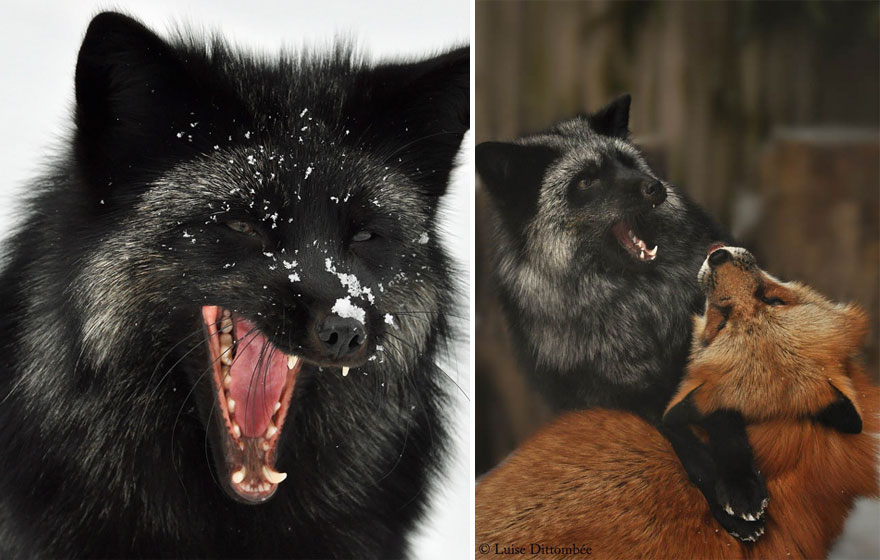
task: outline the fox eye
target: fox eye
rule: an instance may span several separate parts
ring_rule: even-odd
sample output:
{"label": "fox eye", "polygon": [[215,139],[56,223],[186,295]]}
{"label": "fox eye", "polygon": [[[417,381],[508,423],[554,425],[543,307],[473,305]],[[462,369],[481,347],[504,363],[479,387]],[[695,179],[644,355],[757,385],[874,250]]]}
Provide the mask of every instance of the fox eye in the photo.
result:
{"label": "fox eye", "polygon": [[781,298],[773,296],[767,296],[765,293],[765,287],[762,285],[757,288],[754,294],[756,298],[760,300],[767,305],[774,306],[781,306],[786,305],[786,302],[781,299]]}
{"label": "fox eye", "polygon": [[576,181],[576,188],[580,191],[585,191],[592,187],[595,181],[586,177],[582,177]]}
{"label": "fox eye", "polygon": [[253,236],[257,233],[252,224],[244,221],[232,220],[225,223],[227,226],[234,231],[245,234],[246,235]]}
{"label": "fox eye", "polygon": [[361,230],[357,232],[352,236],[352,242],[362,242],[367,241],[373,238],[373,233],[367,230]]}

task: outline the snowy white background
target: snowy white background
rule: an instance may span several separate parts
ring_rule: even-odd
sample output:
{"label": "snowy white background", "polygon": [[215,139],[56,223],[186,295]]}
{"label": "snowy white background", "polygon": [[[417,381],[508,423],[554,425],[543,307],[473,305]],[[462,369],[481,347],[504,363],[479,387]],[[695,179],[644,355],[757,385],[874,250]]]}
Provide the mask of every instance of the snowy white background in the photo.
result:
{"label": "snowy white background", "polygon": [[[274,53],[280,48],[328,44],[334,36],[351,36],[375,58],[425,55],[451,46],[470,43],[470,2],[466,0],[436,0],[367,2],[331,0],[208,1],[180,0],[94,2],[57,0],[53,2],[31,0],[27,2],[4,2],[0,44],[0,124],[6,139],[0,147],[0,236],[12,227],[16,196],[24,190],[27,180],[41,173],[41,165],[69,132],[73,99],[73,77],[78,48],[91,17],[104,9],[119,9],[137,18],[161,34],[176,23],[190,23],[197,29],[218,29],[237,45]],[[461,340],[445,368],[467,396],[453,387],[455,452],[451,458],[446,478],[432,499],[431,514],[412,543],[413,558],[469,558],[473,554],[470,542],[473,515],[471,482],[471,381],[467,321],[463,321]],[[472,256],[473,146],[469,132],[460,158],[461,163],[445,201],[445,238],[461,269],[463,294],[468,294]],[[461,315],[468,318],[468,304],[463,304]]]}

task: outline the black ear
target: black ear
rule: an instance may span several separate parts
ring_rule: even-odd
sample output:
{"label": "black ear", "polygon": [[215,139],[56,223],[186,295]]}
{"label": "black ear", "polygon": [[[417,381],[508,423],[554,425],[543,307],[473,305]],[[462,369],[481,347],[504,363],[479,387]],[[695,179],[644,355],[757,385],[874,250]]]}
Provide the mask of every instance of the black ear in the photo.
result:
{"label": "black ear", "polygon": [[475,160],[477,169],[495,205],[499,209],[502,218],[512,233],[519,235],[525,226],[536,213],[538,196],[547,167],[559,156],[558,151],[542,146],[533,146],[496,142],[485,142],[476,146]]}
{"label": "black ear", "polygon": [[394,160],[410,168],[429,194],[440,195],[445,192],[451,168],[464,134],[470,127],[470,47],[462,47],[429,59],[413,63],[380,65],[364,74],[364,86],[369,98],[353,98],[347,109],[369,137],[378,142],[394,141]]}
{"label": "black ear", "polygon": [[832,388],[836,395],[836,399],[814,416],[817,421],[829,427],[844,433],[857,434],[862,432],[862,420],[859,413],[851,400],[839,390],[832,385]]}
{"label": "black ear", "polygon": [[631,97],[628,93],[619,96],[606,106],[588,117],[591,127],[600,134],[613,137],[626,138],[629,134],[628,126]]}
{"label": "black ear", "polygon": [[703,419],[702,416],[694,403],[694,396],[700,385],[690,390],[685,389],[687,392],[680,390],[673,398],[668,405],[661,419],[662,424],[668,426],[685,425],[698,423]]}
{"label": "black ear", "polygon": [[76,155],[93,187],[100,189],[117,179],[136,174],[139,168],[156,167],[167,154],[195,151],[199,141],[212,134],[213,113],[223,109],[231,121],[237,109],[217,99],[215,88],[199,77],[206,74],[192,57],[187,61],[172,47],[140,23],[124,15],[108,12],[97,15],[89,25],[78,56],[75,78],[76,92]]}

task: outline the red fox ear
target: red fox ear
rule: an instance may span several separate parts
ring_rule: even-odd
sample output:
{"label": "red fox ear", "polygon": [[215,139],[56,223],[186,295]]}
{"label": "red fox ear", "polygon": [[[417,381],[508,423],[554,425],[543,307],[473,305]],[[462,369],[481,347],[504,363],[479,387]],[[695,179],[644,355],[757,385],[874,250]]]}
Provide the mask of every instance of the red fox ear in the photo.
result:
{"label": "red fox ear", "polygon": [[854,389],[848,379],[829,383],[836,397],[833,401],[815,415],[817,421],[841,432],[855,434],[862,432],[862,420],[860,412],[856,404]]}
{"label": "red fox ear", "polygon": [[854,351],[861,347],[866,336],[869,326],[869,320],[867,315],[863,309],[856,305],[849,305],[845,308],[846,320],[846,331],[845,335],[847,346],[850,351]]}
{"label": "red fox ear", "polygon": [[664,423],[691,423],[700,413],[695,404],[694,400],[695,394],[702,384],[701,381],[694,379],[687,379],[682,382],[680,387],[667,406],[662,418]]}

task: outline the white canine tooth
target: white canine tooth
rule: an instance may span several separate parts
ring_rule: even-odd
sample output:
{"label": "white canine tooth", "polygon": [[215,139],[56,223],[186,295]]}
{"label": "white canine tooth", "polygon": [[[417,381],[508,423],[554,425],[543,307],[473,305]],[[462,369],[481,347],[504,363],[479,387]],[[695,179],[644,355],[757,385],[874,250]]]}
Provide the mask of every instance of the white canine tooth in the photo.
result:
{"label": "white canine tooth", "polygon": [[277,413],[280,408],[281,408],[281,404],[280,402],[276,402],[274,406],[274,408],[273,413]]}
{"label": "white canine tooth", "polygon": [[234,472],[231,477],[233,483],[240,484],[244,479],[246,472],[245,466],[239,470]]}
{"label": "white canine tooth", "polygon": [[347,376],[350,368],[346,366],[343,366],[342,369],[342,374],[343,376]]}
{"label": "white canine tooth", "polygon": [[278,484],[285,480],[288,474],[284,473],[278,472],[271,468],[266,465],[263,465],[262,470],[265,479],[269,482],[274,484]]}
{"label": "white canine tooth", "polygon": [[227,400],[227,407],[230,413],[230,414],[234,413],[236,404],[234,400],[230,398],[228,399]]}
{"label": "white canine tooth", "polygon": [[657,253],[658,246],[656,246],[649,250],[647,250],[647,253],[652,256],[655,256]]}
{"label": "white canine tooth", "polygon": [[643,249],[640,253],[640,257],[641,259],[645,259],[645,252]]}
{"label": "white canine tooth", "polygon": [[270,422],[266,430],[264,437],[267,439],[269,439],[275,435],[278,431],[277,427],[273,424]]}
{"label": "white canine tooth", "polygon": [[241,436],[241,430],[238,424],[237,423],[233,423],[233,431],[236,438],[240,438]]}
{"label": "white canine tooth", "polygon": [[288,369],[294,369],[300,359],[296,356],[292,355],[290,357],[289,355],[287,366],[288,364]]}

